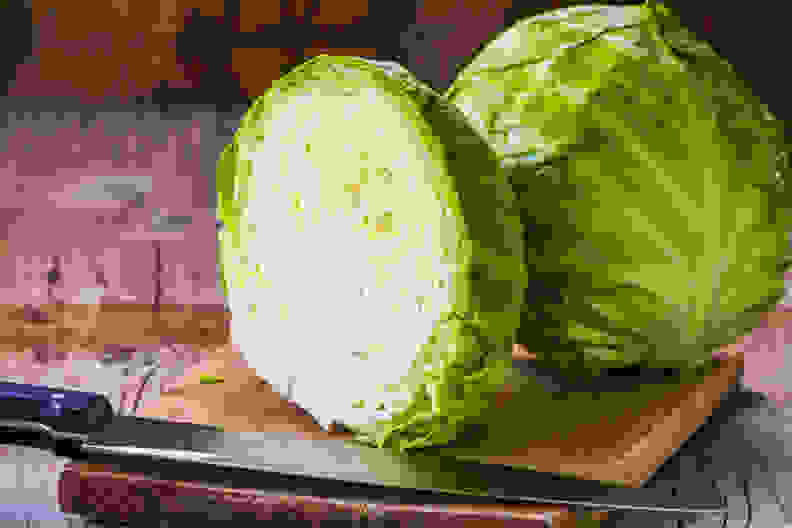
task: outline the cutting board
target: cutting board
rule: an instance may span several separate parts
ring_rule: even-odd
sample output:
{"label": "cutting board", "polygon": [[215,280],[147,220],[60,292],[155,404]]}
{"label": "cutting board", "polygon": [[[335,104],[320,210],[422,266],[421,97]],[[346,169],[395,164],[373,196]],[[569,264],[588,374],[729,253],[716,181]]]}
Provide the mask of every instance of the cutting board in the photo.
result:
{"label": "cutting board", "polygon": [[737,382],[742,369],[742,357],[736,354],[716,360],[711,372],[681,383],[663,383],[647,384],[632,391],[599,393],[551,394],[530,385],[504,394],[499,407],[491,411],[493,416],[500,412],[503,418],[494,418],[493,423],[481,436],[448,448],[445,453],[461,458],[487,463],[500,464],[632,487],[641,487],[654,473],[708,418],[724,396]]}

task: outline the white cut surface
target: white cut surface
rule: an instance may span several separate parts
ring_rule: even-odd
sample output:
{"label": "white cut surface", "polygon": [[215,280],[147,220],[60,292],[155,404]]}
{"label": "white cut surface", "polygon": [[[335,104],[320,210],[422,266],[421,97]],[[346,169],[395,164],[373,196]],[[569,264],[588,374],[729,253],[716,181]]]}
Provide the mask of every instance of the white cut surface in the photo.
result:
{"label": "white cut surface", "polygon": [[[229,300],[233,313],[232,336],[253,368],[283,394],[289,396],[326,426],[334,419],[350,424],[371,423],[377,414],[377,402],[383,402],[386,410],[406,405],[409,395],[406,386],[395,392],[386,391],[384,384],[400,384],[443,314],[452,309],[451,288],[458,266],[442,254],[445,247],[452,260],[459,237],[457,220],[449,215],[437,177],[443,166],[431,161],[421,131],[400,110],[393,108],[388,94],[372,91],[347,96],[311,94],[307,102],[294,97],[288,109],[279,109],[276,120],[259,124],[266,141],[240,144],[242,158],[251,160],[252,176],[248,193],[246,225],[255,225],[255,232],[246,237],[249,269],[259,269],[264,282],[249,280],[244,288],[230,287]],[[352,120],[361,133],[352,138],[335,133],[337,122]],[[376,233],[377,223],[389,212],[392,234]],[[392,146],[415,145],[413,151]],[[361,399],[366,405],[354,408]]]}

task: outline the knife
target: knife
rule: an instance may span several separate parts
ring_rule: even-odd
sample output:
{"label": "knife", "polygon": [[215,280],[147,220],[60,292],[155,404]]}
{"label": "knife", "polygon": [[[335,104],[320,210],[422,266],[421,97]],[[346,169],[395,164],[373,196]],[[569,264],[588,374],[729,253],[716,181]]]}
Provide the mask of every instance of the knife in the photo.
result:
{"label": "knife", "polygon": [[352,500],[370,504],[430,504],[434,507],[457,504],[557,504],[580,510],[639,510],[685,517],[704,514],[721,516],[726,510],[716,489],[699,489],[681,498],[664,489],[623,487],[506,466],[458,461],[436,449],[401,454],[344,440],[314,440],[295,438],[294,433],[227,432],[215,427],[114,414],[106,396],[66,388],[0,382],[0,443],[31,445],[82,462],[111,465],[116,472],[143,473],[158,479],[209,482],[228,488],[242,488]]}

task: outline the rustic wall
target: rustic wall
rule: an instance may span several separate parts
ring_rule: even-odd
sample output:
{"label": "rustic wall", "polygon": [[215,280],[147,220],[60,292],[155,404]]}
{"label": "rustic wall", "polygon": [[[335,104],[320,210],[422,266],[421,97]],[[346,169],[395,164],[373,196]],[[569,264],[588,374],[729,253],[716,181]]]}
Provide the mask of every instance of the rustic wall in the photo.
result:
{"label": "rustic wall", "polygon": [[[6,353],[0,370],[5,376],[50,374],[63,375],[56,366],[77,365],[67,359],[95,360],[106,355],[132,354],[141,347],[158,350],[160,343],[188,344],[195,341],[179,339],[179,329],[155,328],[150,315],[154,305],[177,307],[188,306],[192,309],[222,312],[224,301],[217,285],[214,170],[217,155],[233,133],[244,108],[220,115],[211,108],[174,106],[164,115],[155,108],[137,105],[132,109],[120,105],[82,106],[72,99],[10,98],[0,102],[0,115],[6,122],[0,131],[0,237],[5,241],[0,259],[0,305],[19,316],[22,305],[30,307],[21,320],[8,317],[1,333]],[[96,313],[102,306],[139,307],[149,318],[121,314],[114,318]],[[52,324],[31,323],[36,308],[42,309]],[[67,306],[62,314],[50,308],[59,303]]]}

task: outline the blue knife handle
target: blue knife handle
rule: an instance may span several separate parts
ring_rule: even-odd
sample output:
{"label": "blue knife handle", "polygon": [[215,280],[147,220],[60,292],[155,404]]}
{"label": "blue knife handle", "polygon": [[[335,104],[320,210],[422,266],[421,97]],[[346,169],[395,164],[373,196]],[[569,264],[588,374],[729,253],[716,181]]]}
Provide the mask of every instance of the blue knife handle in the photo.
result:
{"label": "blue knife handle", "polygon": [[61,432],[86,433],[99,430],[113,419],[113,410],[111,404],[104,395],[62,388],[4,382],[0,382],[0,420],[15,420],[41,423]]}

